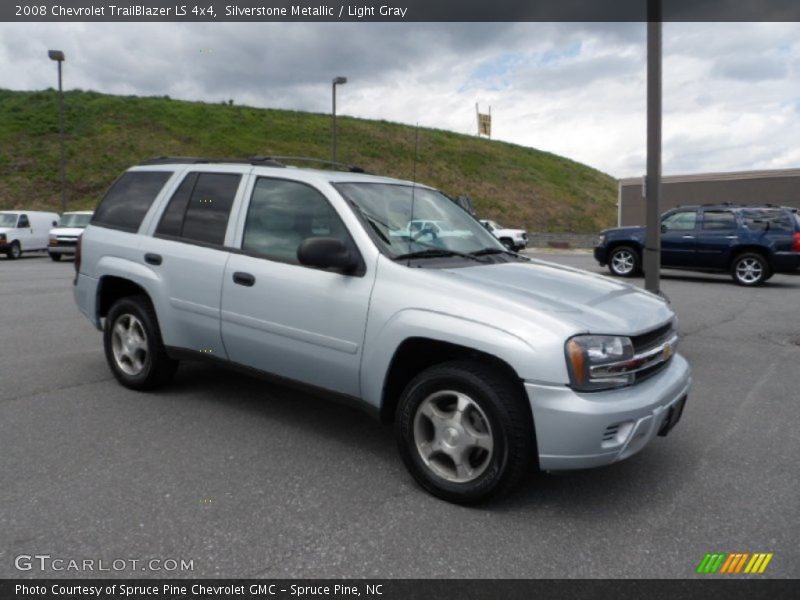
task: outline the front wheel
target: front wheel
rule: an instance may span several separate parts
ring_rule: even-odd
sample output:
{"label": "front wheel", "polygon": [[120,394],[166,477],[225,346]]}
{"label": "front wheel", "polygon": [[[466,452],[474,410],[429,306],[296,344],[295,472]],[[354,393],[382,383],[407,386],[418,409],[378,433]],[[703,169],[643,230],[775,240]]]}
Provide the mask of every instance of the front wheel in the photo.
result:
{"label": "front wheel", "polygon": [[21,248],[19,242],[15,241],[11,245],[7,252],[7,258],[13,260],[19,259],[22,254]]}
{"label": "front wheel", "polygon": [[455,503],[470,504],[512,489],[528,471],[536,452],[533,424],[530,409],[517,382],[501,371],[473,361],[453,361],[429,368],[417,376],[404,390],[397,409],[396,432],[399,451],[405,465],[418,483],[433,495]]}
{"label": "front wheel", "polygon": [[149,390],[163,386],[171,379],[177,367],[178,363],[167,356],[162,340],[155,313],[149,300],[143,296],[124,297],[114,303],[109,312],[105,322],[104,335],[104,346],[106,358],[112,372],[118,381],[126,387],[137,390]]}
{"label": "front wheel", "polygon": [[56,253],[50,253],[50,255],[49,255],[52,261],[57,262],[61,260],[61,255]]}
{"label": "front wheel", "polygon": [[641,266],[641,261],[638,251],[631,247],[627,246],[620,246],[613,249],[610,254],[608,260],[608,268],[613,275],[623,277],[633,277],[639,273]]}
{"label": "front wheel", "polygon": [[735,283],[744,286],[755,286],[763,284],[771,275],[767,262],[763,256],[757,253],[743,253],[734,259],[731,269],[731,274]]}

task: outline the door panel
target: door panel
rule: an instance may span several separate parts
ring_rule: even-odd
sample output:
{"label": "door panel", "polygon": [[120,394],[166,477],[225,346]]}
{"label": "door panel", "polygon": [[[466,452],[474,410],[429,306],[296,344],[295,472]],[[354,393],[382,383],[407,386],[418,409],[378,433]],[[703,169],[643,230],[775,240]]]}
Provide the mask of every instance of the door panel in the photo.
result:
{"label": "door panel", "polygon": [[694,262],[696,250],[696,219],[697,215],[696,211],[680,211],[666,216],[662,221],[661,246],[661,265],[666,266],[691,266]]}
{"label": "door panel", "polygon": [[[256,369],[357,397],[359,393],[358,376],[372,277],[356,277],[239,254],[232,254],[226,267],[222,295],[222,334],[230,360]],[[247,273],[255,279],[251,285],[243,285],[234,281],[234,273]]]}
{"label": "door panel", "polygon": [[735,215],[730,211],[703,211],[701,226],[697,238],[697,266],[712,268],[727,268],[733,247],[737,244],[739,239]]}
{"label": "door panel", "polygon": [[334,237],[341,240],[353,253],[359,253],[342,221],[323,194],[311,186],[299,182],[261,177],[255,181],[242,232],[241,253],[232,253],[225,270],[222,292],[222,336],[231,360],[269,373],[354,396],[359,396],[359,370],[369,299],[375,275],[372,268],[358,274],[343,274],[335,271],[310,268],[299,264],[296,250],[304,240],[313,237]]}

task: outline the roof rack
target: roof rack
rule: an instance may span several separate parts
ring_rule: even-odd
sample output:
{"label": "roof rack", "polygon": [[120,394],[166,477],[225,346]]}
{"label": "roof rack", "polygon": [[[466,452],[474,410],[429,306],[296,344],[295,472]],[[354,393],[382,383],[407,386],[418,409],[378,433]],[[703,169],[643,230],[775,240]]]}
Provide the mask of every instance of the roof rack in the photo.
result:
{"label": "roof rack", "polygon": [[357,166],[318,158],[295,156],[254,156],[246,158],[220,158],[173,156],[158,156],[139,163],[145,165],[172,164],[211,164],[215,163],[234,164],[248,164],[256,166],[286,167],[285,161],[317,163],[336,167],[354,173],[367,173],[364,169]]}

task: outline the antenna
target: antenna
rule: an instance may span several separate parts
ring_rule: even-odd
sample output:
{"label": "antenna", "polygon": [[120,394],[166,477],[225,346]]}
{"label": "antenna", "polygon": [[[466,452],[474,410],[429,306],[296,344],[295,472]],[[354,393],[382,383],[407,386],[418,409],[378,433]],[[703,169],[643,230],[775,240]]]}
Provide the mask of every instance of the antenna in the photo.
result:
{"label": "antenna", "polygon": [[[414,160],[413,166],[411,208],[408,229],[409,227],[408,246],[408,252],[411,253],[412,232],[411,229],[413,221],[414,213],[415,193],[416,185],[418,154],[419,125],[417,121],[415,128]],[[407,262],[407,266],[410,266],[410,257]]]}

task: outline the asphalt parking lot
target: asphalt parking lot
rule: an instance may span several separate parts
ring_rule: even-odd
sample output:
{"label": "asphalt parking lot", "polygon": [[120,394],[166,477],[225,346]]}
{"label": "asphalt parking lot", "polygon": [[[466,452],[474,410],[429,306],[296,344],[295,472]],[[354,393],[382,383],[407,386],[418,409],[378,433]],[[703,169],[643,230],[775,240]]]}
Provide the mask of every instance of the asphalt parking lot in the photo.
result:
{"label": "asphalt parking lot", "polygon": [[[192,559],[191,572],[143,572],[127,569],[111,574],[137,576],[250,577],[691,577],[706,552],[774,552],[764,577],[800,577],[800,479],[797,474],[800,451],[800,276],[777,275],[761,289],[743,289],[732,284],[728,276],[664,272],[663,289],[679,314],[683,353],[693,366],[695,383],[684,416],[674,431],[628,461],[597,470],[534,476],[513,496],[475,508],[456,507],[429,496],[415,485],[397,457],[391,430],[360,412],[225,370],[184,363],[173,385],[160,393],[138,394],[118,386],[104,362],[100,334],[80,315],[72,300],[72,264],[31,257],[14,262],[0,258],[0,577],[77,576],[74,572],[19,571],[13,566],[18,555],[46,554],[66,559]],[[533,253],[538,257],[603,273],[587,254]]]}

